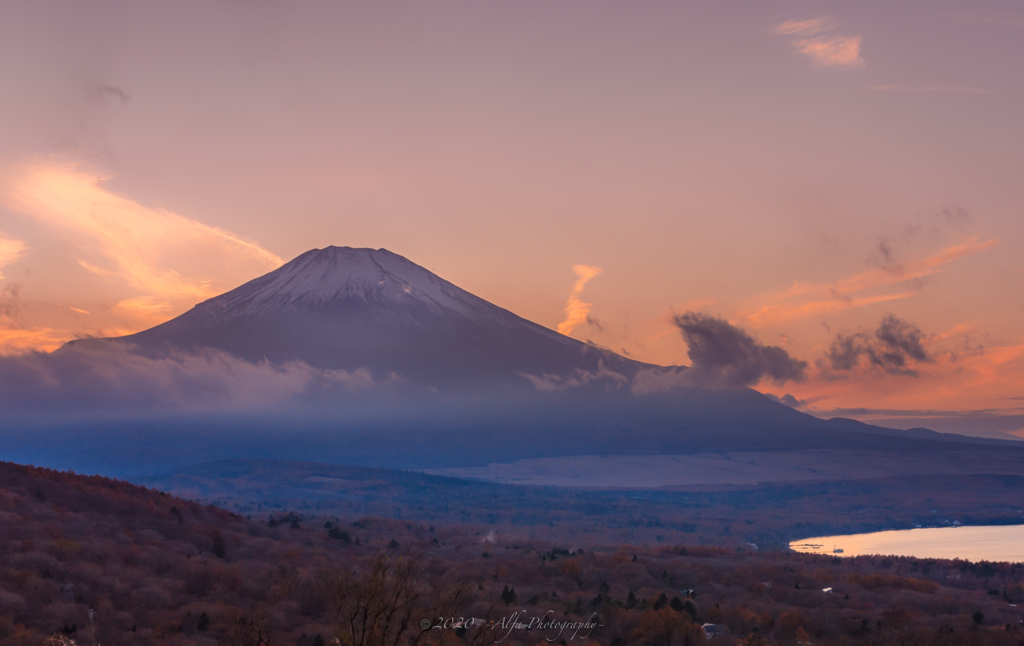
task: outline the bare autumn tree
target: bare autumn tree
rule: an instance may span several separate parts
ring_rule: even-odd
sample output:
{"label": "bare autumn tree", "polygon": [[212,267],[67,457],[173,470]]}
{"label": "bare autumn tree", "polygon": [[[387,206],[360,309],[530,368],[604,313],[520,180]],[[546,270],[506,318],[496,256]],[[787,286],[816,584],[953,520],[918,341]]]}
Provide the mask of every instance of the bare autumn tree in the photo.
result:
{"label": "bare autumn tree", "polygon": [[427,590],[414,576],[416,567],[415,560],[408,554],[394,558],[390,557],[383,551],[378,551],[369,560],[361,576],[351,579],[340,601],[336,617],[339,640],[347,646],[397,646],[411,626],[418,602]]}
{"label": "bare autumn tree", "polygon": [[442,631],[433,629],[437,617],[453,617],[471,601],[470,585],[462,581],[447,581],[445,576],[431,576],[428,584],[417,555],[410,553],[392,557],[384,550],[379,550],[367,559],[360,571],[332,570],[319,572],[313,585],[327,598],[335,620],[337,638],[343,646],[413,646],[441,641]]}
{"label": "bare autumn tree", "polygon": [[233,632],[228,642],[228,646],[273,646],[272,633],[268,610],[264,607],[258,607],[243,613],[236,619]]}

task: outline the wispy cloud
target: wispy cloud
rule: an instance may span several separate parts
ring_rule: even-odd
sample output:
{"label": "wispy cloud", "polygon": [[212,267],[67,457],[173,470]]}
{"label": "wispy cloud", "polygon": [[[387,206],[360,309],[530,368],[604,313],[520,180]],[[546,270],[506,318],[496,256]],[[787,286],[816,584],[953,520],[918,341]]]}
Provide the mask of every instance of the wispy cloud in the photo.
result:
{"label": "wispy cloud", "polygon": [[171,305],[155,296],[138,296],[118,302],[113,308],[114,312],[127,318],[155,324],[167,320],[171,314]]}
{"label": "wispy cloud", "polygon": [[109,84],[95,84],[88,87],[88,93],[93,97],[100,100],[107,98],[113,98],[122,103],[127,103],[132,99],[124,90],[117,86]]}
{"label": "wispy cloud", "polygon": [[[137,294],[114,307],[122,314],[147,314],[146,323],[155,323],[154,314],[184,307],[210,297],[283,264],[280,257],[235,234],[165,210],[149,208],[113,193],[103,186],[103,177],[74,165],[41,163],[22,167],[8,174],[0,188],[0,203],[51,228],[70,242],[83,268],[112,282],[135,290]],[[21,246],[7,243],[0,251],[5,257],[20,253]]]}
{"label": "wispy cloud", "polygon": [[836,25],[831,18],[825,17],[800,21],[793,20],[782,23],[775,28],[775,33],[782,35],[790,35],[809,36],[834,29]]}
{"label": "wispy cloud", "polygon": [[[909,322],[891,321],[888,326],[884,320],[877,330],[867,333],[837,334],[831,346],[824,349],[816,362],[818,369],[807,382],[790,384],[794,396],[805,403],[804,409],[819,414],[838,414],[835,409],[874,409],[858,411],[853,417],[863,418],[867,415],[897,418],[896,409],[919,409],[918,413],[907,413],[911,417],[930,417],[924,411],[942,403],[940,418],[950,417],[956,409],[970,410],[973,416],[982,406],[993,410],[1019,414],[1019,408],[1007,408],[1007,395],[1015,396],[1024,380],[1024,343],[983,347],[966,335],[971,325],[959,324],[942,333],[926,334]],[[853,345],[842,343],[843,339],[853,336]],[[990,430],[1013,430],[1008,427],[990,427]],[[934,430],[957,430],[949,427]],[[931,426],[922,422],[919,426]]]}
{"label": "wispy cloud", "polygon": [[1024,27],[1024,18],[1017,18],[994,16],[953,15],[949,17],[968,21],[1019,27]]}
{"label": "wispy cloud", "polygon": [[0,291],[0,319],[7,319],[11,320],[16,318],[21,307],[19,296],[20,296],[20,287],[16,284],[7,284]]}
{"label": "wispy cloud", "polygon": [[864,62],[860,54],[862,36],[828,36],[801,40],[793,43],[799,52],[808,56],[817,64],[827,66],[838,66],[847,67],[862,66]]}
{"label": "wispy cloud", "polygon": [[50,352],[62,346],[67,339],[66,333],[52,328],[37,328],[28,329],[20,328],[4,329],[0,328],[0,356],[38,351]]}
{"label": "wispy cloud", "polygon": [[574,265],[573,270],[578,277],[574,285],[565,308],[565,319],[556,327],[559,333],[567,335],[587,321],[592,305],[582,301],[582,294],[587,283],[602,272],[602,268],[586,265]]}
{"label": "wispy cloud", "polygon": [[2,269],[6,266],[17,260],[27,248],[24,242],[11,238],[0,232],[0,280],[3,280],[4,276]]}
{"label": "wispy cloud", "polygon": [[603,383],[606,387],[617,388],[629,383],[629,378],[604,366],[603,361],[599,361],[598,369],[593,372],[578,368],[565,375],[545,374],[539,377],[528,373],[516,373],[529,380],[538,391],[553,391],[570,389],[599,383]]}
{"label": "wispy cloud", "polygon": [[981,95],[994,94],[996,91],[967,86],[950,86],[942,85],[920,86],[892,85],[880,85],[868,88],[873,91],[888,91],[917,93],[922,92],[953,93],[977,94]]}
{"label": "wispy cloud", "polygon": [[777,35],[790,37],[790,44],[800,53],[808,57],[817,65],[833,67],[857,67],[865,65],[861,53],[862,36],[857,35],[843,35],[832,33],[836,28],[836,22],[828,16],[801,21],[793,20],[776,25],[775,31]]}
{"label": "wispy cloud", "polygon": [[202,410],[262,408],[300,400],[307,404],[317,401],[334,401],[346,392],[358,391],[364,400],[371,390],[377,392],[402,385],[401,379],[393,375],[384,381],[376,380],[366,367],[349,371],[318,369],[300,361],[250,363],[219,351],[205,350],[194,353],[175,353],[159,358],[141,356],[124,344],[112,343],[85,347],[66,346],[58,352],[47,354],[32,352],[0,358],[0,405],[7,414],[60,411],[108,410],[121,412],[151,410]]}
{"label": "wispy cloud", "polygon": [[948,264],[992,248],[997,240],[980,241],[972,239],[950,246],[931,256],[899,264],[899,272],[888,266],[880,266],[836,283],[796,283],[787,291],[762,297],[753,306],[753,311],[745,315],[745,319],[750,325],[759,326],[840,311],[872,304],[906,298],[917,293],[920,288],[920,279],[943,270]]}

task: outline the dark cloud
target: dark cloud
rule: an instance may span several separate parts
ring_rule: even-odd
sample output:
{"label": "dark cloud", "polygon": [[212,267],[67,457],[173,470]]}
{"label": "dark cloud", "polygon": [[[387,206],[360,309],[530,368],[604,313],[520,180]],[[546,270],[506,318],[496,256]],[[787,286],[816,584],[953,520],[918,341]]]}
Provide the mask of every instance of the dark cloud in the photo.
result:
{"label": "dark cloud", "polygon": [[895,275],[899,275],[904,272],[904,268],[890,244],[886,236],[882,236],[878,241],[874,252],[868,261],[871,264]]}
{"label": "dark cloud", "polygon": [[838,291],[837,287],[834,286],[830,288],[830,292],[833,297],[844,302],[852,304],[853,300],[851,296],[847,294],[843,294]]}
{"label": "dark cloud", "polygon": [[947,224],[958,228],[970,224],[972,218],[969,212],[960,207],[954,207],[952,208],[946,208],[941,211],[937,217],[942,219]]}
{"label": "dark cloud", "polygon": [[964,334],[962,340],[958,347],[953,347],[949,352],[949,357],[951,362],[956,363],[961,356],[980,356],[985,354],[985,347],[982,343],[977,343],[970,335]]}
{"label": "dark cloud", "polygon": [[100,100],[110,98],[116,99],[122,103],[128,103],[132,98],[123,90],[119,87],[109,84],[98,84],[91,87],[91,94],[96,98]]}
{"label": "dark cloud", "polygon": [[745,331],[732,325],[723,319],[700,313],[688,312],[673,317],[674,324],[679,328],[688,347],[688,354],[691,361],[690,377],[705,385],[732,387],[750,386],[766,378],[780,384],[789,381],[804,380],[807,363],[792,357],[781,347],[763,345]]}
{"label": "dark cloud", "polygon": [[838,333],[834,338],[824,358],[818,362],[819,368],[836,373],[850,372],[859,368],[880,369],[890,373],[917,376],[916,364],[934,361],[923,346],[924,335],[920,328],[891,314],[887,314],[873,333],[861,332],[852,334]]}
{"label": "dark cloud", "polygon": [[878,250],[884,260],[884,264],[889,264],[893,262],[893,252],[890,246],[889,246],[887,238],[883,237],[878,241]]}
{"label": "dark cloud", "polygon": [[973,217],[969,212],[960,207],[948,207],[926,216],[922,216],[918,221],[907,224],[903,228],[903,232],[908,239],[913,239],[920,236],[927,235],[937,237],[949,232],[964,233],[971,229]]}
{"label": "dark cloud", "polygon": [[604,330],[604,323],[597,318],[593,317],[588,314],[586,318],[586,323],[594,328],[599,332]]}
{"label": "dark cloud", "polygon": [[879,341],[880,345],[872,356],[872,361],[878,365],[901,368],[911,362],[927,362],[932,360],[922,345],[923,333],[918,327],[893,315],[889,314],[883,319],[875,333],[875,337]]}
{"label": "dark cloud", "polygon": [[0,318],[12,319],[16,319],[21,309],[20,297],[20,288],[18,284],[9,284],[0,291]]}

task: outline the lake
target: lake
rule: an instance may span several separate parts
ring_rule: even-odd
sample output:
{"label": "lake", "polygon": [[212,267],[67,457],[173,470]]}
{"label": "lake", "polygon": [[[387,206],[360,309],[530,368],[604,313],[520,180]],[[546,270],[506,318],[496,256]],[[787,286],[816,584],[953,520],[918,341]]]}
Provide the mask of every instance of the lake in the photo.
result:
{"label": "lake", "polygon": [[911,556],[921,558],[933,558],[998,561],[1024,562],[1024,525],[1002,526],[971,526],[893,530],[865,534],[813,537],[791,542],[788,546],[795,551],[807,553],[832,554],[834,549],[843,551],[835,556],[882,555]]}

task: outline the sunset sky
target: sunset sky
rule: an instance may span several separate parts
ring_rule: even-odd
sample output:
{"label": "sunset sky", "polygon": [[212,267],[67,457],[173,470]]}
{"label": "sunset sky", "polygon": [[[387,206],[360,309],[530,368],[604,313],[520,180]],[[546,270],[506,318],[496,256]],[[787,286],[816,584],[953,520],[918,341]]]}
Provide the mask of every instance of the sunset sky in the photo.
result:
{"label": "sunset sky", "polygon": [[[0,1],[0,354],[53,349],[78,336],[126,334],[165,321],[306,251],[329,245],[387,247],[471,292],[543,325],[644,361],[683,365],[691,362],[673,315],[696,311],[721,318],[808,364],[805,380],[756,385],[810,412],[946,430],[1018,431],[1024,428],[1024,7],[1020,2],[934,3],[855,2],[681,3],[554,2],[349,4],[247,0],[162,3]],[[893,330],[915,347],[890,344]]]}

